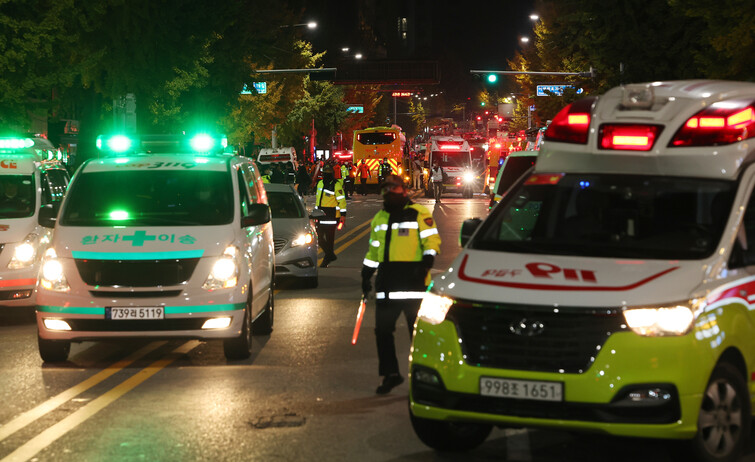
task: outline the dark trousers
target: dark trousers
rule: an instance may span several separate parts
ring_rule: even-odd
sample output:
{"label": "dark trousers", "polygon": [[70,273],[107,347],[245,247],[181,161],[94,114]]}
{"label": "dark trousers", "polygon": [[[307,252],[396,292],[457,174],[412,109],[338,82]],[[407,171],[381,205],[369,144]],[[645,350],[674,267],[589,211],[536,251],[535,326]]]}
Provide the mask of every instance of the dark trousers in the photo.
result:
{"label": "dark trousers", "polygon": [[398,300],[391,300],[377,300],[376,307],[376,326],[375,330],[379,364],[379,375],[384,376],[392,374],[399,374],[399,366],[396,351],[394,337],[395,326],[399,316],[403,312],[407,321],[410,338],[412,335],[414,325],[421,302],[421,299]]}
{"label": "dark trousers", "polygon": [[352,178],[348,177],[344,180],[344,190],[346,198],[347,198],[354,193],[354,189],[353,185],[354,181]]}
{"label": "dark trousers", "polygon": [[366,182],[367,184],[367,178],[360,178],[361,185],[361,189],[360,191],[361,195],[366,195],[367,193],[367,187]]}
{"label": "dark trousers", "polygon": [[324,256],[324,260],[333,261],[336,257],[334,250],[334,246],[335,234],[337,225],[320,225],[317,225],[318,239],[318,245],[323,250]]}
{"label": "dark trousers", "polygon": [[441,199],[443,189],[443,185],[442,182],[433,182],[433,189],[435,200],[438,201]]}

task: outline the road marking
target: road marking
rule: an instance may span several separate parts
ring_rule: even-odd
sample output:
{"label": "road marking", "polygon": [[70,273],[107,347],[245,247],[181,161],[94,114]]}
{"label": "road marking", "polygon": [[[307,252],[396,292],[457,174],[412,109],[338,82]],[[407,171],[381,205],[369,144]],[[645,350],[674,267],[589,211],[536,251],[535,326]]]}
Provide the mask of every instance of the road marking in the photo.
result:
{"label": "road marking", "polygon": [[193,340],[185,343],[174,350],[166,357],[154,362],[102,395],[36,436],[4,458],[0,462],[16,462],[27,461],[88,419],[136,387],[180,357],[180,355],[187,353],[202,342]]}
{"label": "road marking", "polygon": [[152,342],[123,359],[117,362],[86,380],[70,388],[51,398],[32,409],[21,414],[7,423],[0,427],[0,442],[12,434],[43,416],[87,390],[100,383],[128,366],[134,362],[167,343],[165,340],[160,342]]}

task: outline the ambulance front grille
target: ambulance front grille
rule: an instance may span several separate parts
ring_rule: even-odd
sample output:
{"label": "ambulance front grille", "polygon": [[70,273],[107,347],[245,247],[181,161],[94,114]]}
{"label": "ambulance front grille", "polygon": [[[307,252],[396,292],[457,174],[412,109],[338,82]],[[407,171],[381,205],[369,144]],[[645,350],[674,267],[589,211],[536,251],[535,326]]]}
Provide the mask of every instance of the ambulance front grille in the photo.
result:
{"label": "ambulance front grille", "polygon": [[101,260],[79,259],[75,260],[76,266],[83,281],[89,286],[122,287],[142,287],[173,286],[182,284],[189,280],[200,258],[192,258],[190,259],[153,260]]}
{"label": "ambulance front grille", "polygon": [[605,309],[562,307],[557,310],[551,307],[501,304],[457,303],[448,312],[447,318],[456,324],[465,361],[470,365],[516,370],[571,373],[583,373],[591,366],[606,340],[615,332],[627,330],[621,310]]}

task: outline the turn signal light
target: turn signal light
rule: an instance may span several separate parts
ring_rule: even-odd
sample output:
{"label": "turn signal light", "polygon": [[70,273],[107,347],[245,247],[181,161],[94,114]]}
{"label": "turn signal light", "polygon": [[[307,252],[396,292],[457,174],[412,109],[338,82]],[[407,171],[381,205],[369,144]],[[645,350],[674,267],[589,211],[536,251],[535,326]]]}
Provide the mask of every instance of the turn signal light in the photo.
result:
{"label": "turn signal light", "polygon": [[596,97],[592,97],[579,100],[566,106],[555,116],[544,135],[545,140],[579,144],[587,144],[592,109],[597,99]]}
{"label": "turn signal light", "polygon": [[647,151],[651,150],[658,135],[660,134],[662,127],[654,125],[604,125],[600,127],[600,149]]}
{"label": "turn signal light", "polygon": [[717,102],[700,111],[688,119],[676,133],[669,145],[671,147],[712,146],[730,144],[755,137],[755,102],[751,101],[734,100]]}

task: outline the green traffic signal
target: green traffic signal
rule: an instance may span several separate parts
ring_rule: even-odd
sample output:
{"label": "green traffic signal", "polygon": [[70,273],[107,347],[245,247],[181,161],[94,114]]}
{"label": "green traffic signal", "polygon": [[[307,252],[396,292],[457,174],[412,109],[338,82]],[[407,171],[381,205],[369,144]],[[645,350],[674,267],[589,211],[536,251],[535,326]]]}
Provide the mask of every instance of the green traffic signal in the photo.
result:
{"label": "green traffic signal", "polygon": [[486,104],[483,100],[480,104],[481,106],[485,106]]}
{"label": "green traffic signal", "polygon": [[489,83],[493,83],[497,82],[498,78],[497,74],[488,74],[487,79],[487,80]]}

